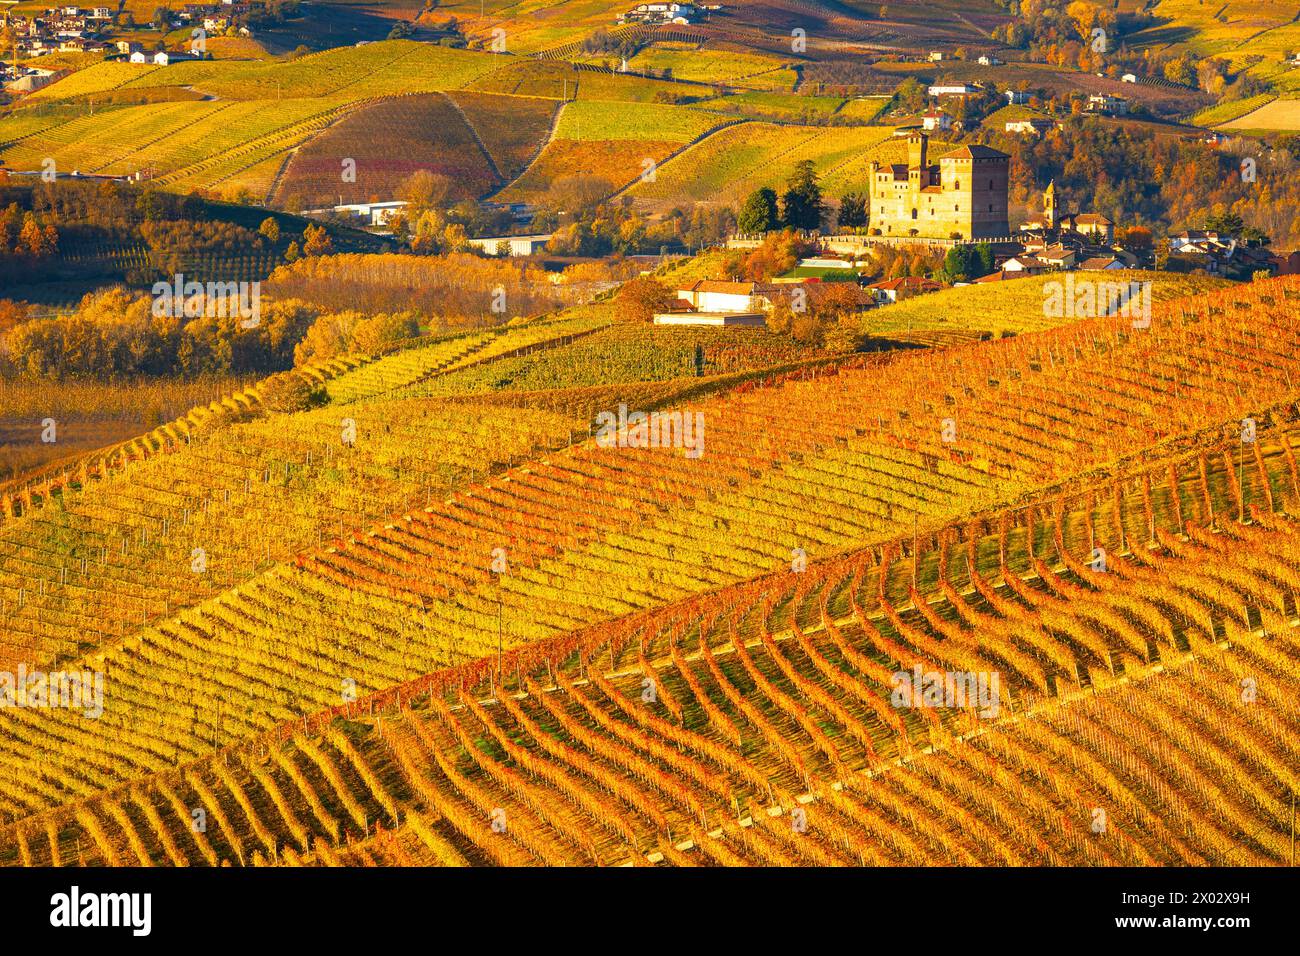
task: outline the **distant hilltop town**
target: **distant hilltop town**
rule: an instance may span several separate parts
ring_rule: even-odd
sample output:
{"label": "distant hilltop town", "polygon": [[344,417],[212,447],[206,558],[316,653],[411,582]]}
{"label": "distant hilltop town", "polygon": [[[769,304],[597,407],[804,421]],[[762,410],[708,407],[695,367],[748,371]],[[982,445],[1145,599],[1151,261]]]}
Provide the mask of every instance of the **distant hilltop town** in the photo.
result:
{"label": "distant hilltop town", "polygon": [[[112,37],[115,20],[120,20],[117,8],[104,6],[89,8],[66,6],[49,8],[34,16],[11,15],[7,20],[15,38],[19,56],[37,57],[54,52],[98,52],[128,56],[141,50],[141,43]],[[172,27],[191,25],[214,35],[229,32],[249,37],[251,32],[245,21],[249,12],[249,3],[220,0],[209,4],[189,4],[169,13]]]}

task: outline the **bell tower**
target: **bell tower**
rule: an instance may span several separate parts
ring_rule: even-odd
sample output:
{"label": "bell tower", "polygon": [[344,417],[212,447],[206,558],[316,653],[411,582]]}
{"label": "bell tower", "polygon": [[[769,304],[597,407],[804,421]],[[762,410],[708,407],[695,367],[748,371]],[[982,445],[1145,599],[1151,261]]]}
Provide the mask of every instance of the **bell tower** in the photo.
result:
{"label": "bell tower", "polygon": [[1056,194],[1054,180],[1049,183],[1043,195],[1044,209],[1044,219],[1049,229],[1055,229],[1058,223],[1059,211]]}

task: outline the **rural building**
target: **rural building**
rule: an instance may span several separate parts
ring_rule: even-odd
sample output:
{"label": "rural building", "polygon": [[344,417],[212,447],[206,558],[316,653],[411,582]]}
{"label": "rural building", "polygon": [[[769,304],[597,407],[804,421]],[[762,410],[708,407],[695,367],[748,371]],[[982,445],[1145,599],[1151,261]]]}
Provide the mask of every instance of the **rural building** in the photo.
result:
{"label": "rural building", "polygon": [[653,324],[659,326],[707,327],[764,327],[767,317],[761,313],[714,313],[687,311],[658,313],[653,316]]}
{"label": "rural building", "polygon": [[1089,258],[1079,265],[1080,271],[1107,271],[1120,270],[1125,268],[1125,264],[1115,257],[1103,256]]}
{"label": "rural building", "polygon": [[1189,230],[1169,237],[1170,252],[1181,252],[1185,251],[1206,252],[1216,248],[1224,248],[1227,244],[1226,238],[1214,231]]}
{"label": "rural building", "polygon": [[1000,270],[990,274],[973,280],[973,284],[984,284],[988,283],[1009,281],[1015,279],[1026,277],[1027,273],[1023,271],[1006,271]]}
{"label": "rural building", "polygon": [[153,57],[153,64],[161,66],[167,66],[170,62],[170,57],[168,53],[164,51],[158,51]]}
{"label": "rural building", "polygon": [[387,225],[392,218],[408,205],[407,201],[397,200],[381,202],[344,204],[331,207],[303,210],[304,215],[321,215],[336,213],[354,216],[362,220],[365,227],[381,227]]}
{"label": "rural building", "polygon": [[653,2],[639,4],[630,11],[620,15],[618,19],[620,23],[635,22],[658,24],[688,24],[696,22],[700,16],[700,9],[693,3]]}
{"label": "rural building", "polygon": [[1027,275],[1040,274],[1049,270],[1048,264],[1034,256],[1028,255],[1022,255],[1009,258],[1003,265],[1002,271],[1020,273]]}
{"label": "rural building", "polygon": [[952,127],[952,118],[946,113],[940,110],[932,110],[922,115],[922,124],[924,129],[928,131],[949,131]]}
{"label": "rural building", "polygon": [[931,51],[928,56],[929,62],[940,62],[944,60],[945,54],[941,51]]}
{"label": "rural building", "polygon": [[983,55],[979,57],[977,62],[981,65],[988,66],[993,66],[1002,65],[1004,61],[995,56],[989,55]]}
{"label": "rural building", "polygon": [[1095,238],[1100,244],[1110,244],[1114,239],[1114,222],[1104,215],[1095,213],[1074,213],[1063,210],[1057,196],[1053,180],[1043,193],[1043,216],[1024,221],[1020,226],[1021,231],[1028,231],[1058,234],[1074,234],[1078,237]]}
{"label": "rural building", "polygon": [[532,256],[542,251],[551,238],[551,234],[543,235],[494,237],[469,239],[468,244],[490,255],[517,257]]}
{"label": "rural building", "polygon": [[1132,73],[1126,73],[1121,76],[1121,81],[1126,83],[1130,83],[1137,84],[1137,76]]}
{"label": "rural building", "polygon": [[1083,235],[1089,235],[1096,234],[1104,244],[1114,241],[1114,222],[1104,215],[1093,213],[1070,214],[1062,218],[1062,222],[1077,232]]}
{"label": "rural building", "polygon": [[1127,115],[1129,111],[1129,102],[1125,97],[1102,93],[1100,94],[1091,94],[1085,107],[1085,111],[1109,115]]}
{"label": "rural building", "polygon": [[48,85],[54,81],[57,71],[29,69],[22,75],[5,84],[5,89],[17,93],[27,93],[36,91]]}
{"label": "rural building", "polygon": [[1019,120],[1005,122],[1005,131],[1011,133],[1040,136],[1051,130],[1057,125],[1055,121],[1044,117],[1032,117]]}
{"label": "rural building", "polygon": [[910,276],[891,279],[867,286],[867,290],[873,297],[877,304],[883,305],[897,302],[901,299],[942,290],[945,286],[936,280],[922,277]]}
{"label": "rural building", "polygon": [[1028,103],[1030,99],[1030,95],[1028,91],[1012,90],[1008,90],[1004,92],[1008,100],[1009,105],[1020,105]]}
{"label": "rural building", "polygon": [[1077,260],[1075,252],[1058,243],[1043,249],[1037,256],[1041,261],[1054,268],[1068,270],[1073,268]]}
{"label": "rural building", "polygon": [[723,281],[715,280],[699,280],[688,287],[677,291],[677,296],[698,312],[739,314],[771,311],[772,303],[770,296],[774,287],[767,283]]}
{"label": "rural building", "polygon": [[980,87],[971,84],[961,83],[962,84],[939,85],[928,86],[928,94],[932,97],[956,96],[960,97],[972,95],[980,92]]}
{"label": "rural building", "polygon": [[129,59],[131,63],[140,64],[144,64],[148,61],[146,55],[143,51],[137,50],[132,52],[131,53]]}
{"label": "rural building", "polygon": [[923,132],[908,135],[908,163],[883,166],[874,160],[870,166],[871,226],[874,235],[973,239],[1008,235],[1008,193],[1009,155],[984,145],[964,145],[943,155],[935,165],[928,161],[928,136]]}

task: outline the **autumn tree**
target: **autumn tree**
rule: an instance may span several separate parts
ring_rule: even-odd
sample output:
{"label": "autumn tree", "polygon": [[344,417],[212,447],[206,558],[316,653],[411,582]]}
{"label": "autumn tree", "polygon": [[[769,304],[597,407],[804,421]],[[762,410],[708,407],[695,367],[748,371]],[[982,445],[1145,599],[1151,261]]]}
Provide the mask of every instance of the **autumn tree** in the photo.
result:
{"label": "autumn tree", "polygon": [[273,245],[279,242],[281,233],[279,225],[277,221],[274,217],[267,217],[259,226],[259,234],[265,238]]}
{"label": "autumn tree", "polygon": [[329,255],[334,252],[332,240],[325,228],[319,225],[309,225],[304,229],[302,255],[309,257]]}
{"label": "autumn tree", "polygon": [[621,285],[617,298],[622,319],[633,322],[649,322],[655,314],[664,311],[676,298],[675,294],[661,282],[651,277],[646,276],[633,279]]}
{"label": "autumn tree", "polygon": [[454,183],[450,177],[424,169],[419,169],[402,181],[397,190],[397,198],[408,203],[414,212],[435,208],[441,208],[447,205],[454,188]]}

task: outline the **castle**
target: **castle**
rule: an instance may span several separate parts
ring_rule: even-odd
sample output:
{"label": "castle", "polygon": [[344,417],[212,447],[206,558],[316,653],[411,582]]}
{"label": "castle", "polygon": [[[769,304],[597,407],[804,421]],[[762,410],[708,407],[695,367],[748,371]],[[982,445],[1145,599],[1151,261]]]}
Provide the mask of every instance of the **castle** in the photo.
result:
{"label": "castle", "polygon": [[937,165],[928,163],[928,135],[918,131],[907,136],[908,163],[883,166],[878,162],[871,162],[870,221],[872,235],[973,239],[1003,237],[1009,235],[1008,208],[1009,155],[983,145],[964,145],[939,157]]}

